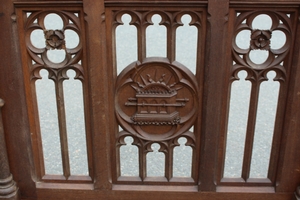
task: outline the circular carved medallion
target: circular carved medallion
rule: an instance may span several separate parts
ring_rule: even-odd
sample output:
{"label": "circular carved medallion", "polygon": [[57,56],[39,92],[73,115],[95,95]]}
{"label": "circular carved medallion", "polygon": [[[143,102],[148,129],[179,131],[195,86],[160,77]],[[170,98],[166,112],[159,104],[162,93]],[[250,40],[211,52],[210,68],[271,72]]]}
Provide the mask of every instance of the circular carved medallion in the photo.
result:
{"label": "circular carved medallion", "polygon": [[196,117],[196,113],[198,106],[197,84],[194,75],[185,67],[177,62],[171,63],[166,59],[158,58],[149,58],[142,63],[135,62],[126,67],[120,74],[117,79],[115,100],[116,114],[118,120],[123,129],[132,134],[144,139],[153,140],[163,140],[178,136],[188,130],[193,124]]}

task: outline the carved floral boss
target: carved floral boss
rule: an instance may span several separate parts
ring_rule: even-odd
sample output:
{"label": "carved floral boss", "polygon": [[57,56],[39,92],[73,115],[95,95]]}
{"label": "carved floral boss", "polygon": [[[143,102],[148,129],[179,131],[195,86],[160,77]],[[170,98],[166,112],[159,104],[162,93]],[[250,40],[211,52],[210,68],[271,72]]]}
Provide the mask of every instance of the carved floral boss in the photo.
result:
{"label": "carved floral boss", "polygon": [[269,50],[270,48],[271,31],[269,30],[254,30],[251,35],[251,42],[250,40],[251,49],[256,50],[254,49],[265,50]]}
{"label": "carved floral boss", "polygon": [[[238,15],[236,20],[234,36],[232,41],[233,53],[234,62],[239,66],[248,66],[253,69],[257,69],[261,70],[271,66],[279,65],[288,53],[290,48],[292,39],[291,34],[292,33],[291,20],[289,16],[285,13],[266,11],[267,12],[258,11],[250,12],[244,12]],[[264,24],[263,29],[259,29],[259,27],[255,20],[258,20],[262,15],[266,15],[272,22]],[[250,42],[241,43],[240,39],[241,39],[245,36],[243,31],[251,31]],[[266,51],[260,55],[259,54],[261,50]]]}
{"label": "carved floral boss", "polygon": [[142,63],[134,63],[128,66],[118,77],[116,89],[116,115],[119,122],[125,131],[145,139],[165,139],[170,137],[174,137],[188,130],[194,122],[197,108],[197,85],[194,75],[185,67],[178,63],[169,63],[168,59],[152,58]]}
{"label": "carved floral boss", "polygon": [[64,32],[61,30],[46,30],[44,31],[46,42],[46,48],[49,49],[65,49],[65,39]]}

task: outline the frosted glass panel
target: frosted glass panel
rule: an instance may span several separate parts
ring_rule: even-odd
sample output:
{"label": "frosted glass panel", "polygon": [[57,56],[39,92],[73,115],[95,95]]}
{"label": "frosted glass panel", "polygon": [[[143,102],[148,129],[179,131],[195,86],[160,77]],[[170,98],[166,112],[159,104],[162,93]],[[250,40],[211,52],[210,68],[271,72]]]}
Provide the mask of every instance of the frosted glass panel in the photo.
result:
{"label": "frosted glass panel", "polygon": [[164,176],[165,174],[165,157],[164,153],[157,151],[160,149],[160,145],[156,143],[155,143],[151,145],[153,152],[149,152],[147,155],[147,176]]}
{"label": "frosted glass panel", "polygon": [[136,146],[132,145],[133,141],[133,138],[128,136],[127,135],[124,140],[126,144],[125,146],[121,146],[120,148],[121,176],[139,176],[139,168],[138,153],[138,149]]}
{"label": "frosted glass panel", "polygon": [[183,64],[191,70],[194,74],[196,73],[197,53],[197,45],[198,31],[196,27],[194,26],[190,26],[189,24],[191,21],[191,16],[189,15],[183,15],[181,19],[183,26],[177,28],[176,37],[176,60],[181,63]]}
{"label": "frosted glass panel", "polygon": [[146,53],[147,57],[151,57],[155,56],[162,57],[166,57],[166,27],[158,24],[161,22],[161,16],[157,14],[156,14],[152,16],[152,21],[154,24],[147,27],[146,32]]}
{"label": "frosted glass panel", "polygon": [[135,26],[129,24],[131,20],[131,16],[128,14],[124,14],[122,17],[122,22],[124,23],[123,25],[119,25],[116,29],[116,48],[117,74],[118,74],[127,66],[131,63],[137,60],[137,30]]}
{"label": "frosted glass panel", "polygon": [[81,81],[74,79],[75,75],[75,71],[71,70],[68,70],[67,73],[69,80],[65,80],[63,84],[64,90],[65,109],[66,115],[67,132],[68,140],[69,153],[71,173],[73,175],[87,175],[88,173],[87,155],[85,126],[84,109],[82,86]]}
{"label": "frosted glass panel", "polygon": [[178,139],[178,143],[181,145],[174,148],[173,157],[173,176],[176,177],[191,177],[192,157],[192,148],[188,146],[185,146],[187,139],[183,137],[182,137]]}
{"label": "frosted glass panel", "polygon": [[246,81],[247,73],[246,71],[240,71],[238,74],[239,80],[234,81],[231,86],[230,107],[229,112],[228,127],[227,131],[226,152],[225,160],[224,177],[229,177],[233,178],[241,177],[243,161],[246,134],[248,118],[249,107],[250,99],[251,85],[250,81]]}
{"label": "frosted glass panel", "polygon": [[40,72],[42,79],[36,81],[36,90],[38,109],[39,116],[43,150],[45,170],[46,174],[63,174],[62,169],[62,163],[60,142],[59,133],[58,119],[56,99],[54,82],[48,78],[48,71],[43,69]]}
{"label": "frosted glass panel", "polygon": [[262,83],[260,87],[260,91],[258,105],[256,124],[255,131],[253,150],[252,158],[251,163],[250,178],[267,178],[268,171],[270,158],[271,149],[273,138],[274,127],[277,108],[279,89],[280,85],[278,81],[274,81],[276,74],[274,71],[270,71],[267,75],[269,80]]}

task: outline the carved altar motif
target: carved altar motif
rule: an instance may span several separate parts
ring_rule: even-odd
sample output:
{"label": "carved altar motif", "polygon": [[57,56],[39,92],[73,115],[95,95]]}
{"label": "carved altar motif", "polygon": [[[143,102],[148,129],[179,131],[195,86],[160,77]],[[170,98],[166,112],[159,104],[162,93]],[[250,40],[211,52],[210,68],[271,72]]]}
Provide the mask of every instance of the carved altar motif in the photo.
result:
{"label": "carved altar motif", "polygon": [[197,108],[197,86],[192,73],[185,67],[178,63],[169,63],[168,59],[152,58],[142,63],[137,62],[130,65],[119,75],[117,83],[116,104],[116,109],[117,117],[122,127],[129,132],[142,138],[155,138],[159,140],[177,136],[190,128],[195,118],[194,114]]}
{"label": "carved altar motif", "polygon": [[[151,77],[151,75],[147,74],[149,80],[146,80],[141,74],[142,84],[137,81],[138,87],[136,87],[133,83],[132,88],[136,90],[135,98],[129,98],[125,105],[128,106],[137,106],[137,113],[131,117],[134,124],[143,125],[175,125],[180,123],[180,117],[176,107],[184,107],[186,103],[190,99],[177,99],[177,90],[181,90],[181,87],[175,89],[176,83],[169,84],[170,76],[168,81],[164,80],[166,74],[164,74],[158,79],[156,76],[154,81]],[[157,75],[155,72],[155,76]]]}

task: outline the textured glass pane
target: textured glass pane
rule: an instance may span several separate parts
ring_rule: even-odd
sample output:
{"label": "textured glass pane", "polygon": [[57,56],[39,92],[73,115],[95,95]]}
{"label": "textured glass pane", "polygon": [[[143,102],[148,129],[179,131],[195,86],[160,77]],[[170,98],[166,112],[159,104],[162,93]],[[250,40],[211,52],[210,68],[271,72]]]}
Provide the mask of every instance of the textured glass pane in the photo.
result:
{"label": "textured glass pane", "polygon": [[83,98],[82,85],[81,81],[74,79],[75,75],[75,71],[69,69],[67,73],[69,80],[65,80],[63,84],[64,90],[65,109],[66,115],[67,132],[68,140],[69,153],[71,173],[73,175],[87,175],[88,173],[87,155],[85,126],[84,109]]}
{"label": "textured glass pane", "polygon": [[139,176],[139,170],[138,153],[138,149],[136,146],[132,145],[133,139],[134,138],[127,136],[129,137],[125,137],[125,141],[126,145],[125,146],[121,146],[120,151],[121,176]]}
{"label": "textured glass pane", "polygon": [[245,80],[247,73],[246,71],[240,71],[238,74],[240,80],[234,81],[232,84],[231,89],[230,104],[228,124],[227,134],[226,149],[225,165],[224,172],[224,177],[232,177],[236,178],[241,176],[243,161],[245,141],[247,126],[249,107],[251,87],[251,83]]}
{"label": "textured glass pane", "polygon": [[166,57],[166,27],[158,24],[161,22],[161,16],[157,14],[156,14],[152,16],[152,21],[154,24],[147,27],[146,32],[146,51],[147,57],[151,57],[155,56],[162,57]]}
{"label": "textured glass pane", "polygon": [[196,60],[197,52],[197,43],[198,31],[196,27],[195,26],[191,26],[188,24],[192,21],[190,15],[183,15],[181,19],[183,24],[185,25],[182,26],[177,28],[176,35],[176,60],[181,63],[188,67],[195,75],[196,71],[196,67],[197,59]]}
{"label": "textured glass pane", "polygon": [[272,142],[277,108],[279,89],[280,85],[279,82],[273,80],[276,75],[275,71],[270,71],[267,75],[269,80],[262,83],[260,87],[260,91],[258,105],[255,133],[253,151],[251,163],[250,178],[267,178],[268,171],[269,165]]}
{"label": "textured glass pane", "polygon": [[131,16],[125,13],[122,17],[122,22],[124,23],[123,25],[119,25],[116,29],[116,48],[117,72],[118,74],[127,66],[131,63],[137,60],[137,31],[135,26],[128,23],[131,21]]}
{"label": "textured glass pane", "polygon": [[176,177],[191,177],[192,158],[192,148],[188,146],[185,146],[187,139],[183,137],[178,139],[178,144],[179,142],[180,146],[174,148],[173,159],[173,176]]}
{"label": "textured glass pane", "polygon": [[157,151],[160,149],[160,145],[156,143],[153,143],[151,147],[153,151],[154,152],[149,152],[147,155],[147,176],[165,176],[165,157],[164,153]]}
{"label": "textured glass pane", "polygon": [[46,174],[62,174],[62,163],[60,142],[58,120],[56,99],[54,82],[48,78],[48,74],[47,70],[41,70],[40,73],[42,79],[36,81],[36,90],[38,109],[39,116],[40,122],[40,127],[42,139],[43,152],[44,156],[44,161]]}

